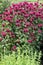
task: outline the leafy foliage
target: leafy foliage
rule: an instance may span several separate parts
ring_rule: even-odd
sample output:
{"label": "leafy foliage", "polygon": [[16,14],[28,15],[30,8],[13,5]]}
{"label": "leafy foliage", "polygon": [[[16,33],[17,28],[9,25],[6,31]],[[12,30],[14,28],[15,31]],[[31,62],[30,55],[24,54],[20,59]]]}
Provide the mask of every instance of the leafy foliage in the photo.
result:
{"label": "leafy foliage", "polygon": [[0,14],[4,12],[7,7],[10,6],[10,2],[7,0],[0,0]]}
{"label": "leafy foliage", "polygon": [[[18,48],[17,52],[14,52],[11,54],[8,55],[10,56],[4,55],[4,59],[2,55],[1,58],[0,65],[40,65],[40,61],[41,53],[40,51],[37,55],[37,51],[33,52],[32,49],[28,51],[27,50],[25,51],[24,50],[22,54],[19,48]],[[27,53],[28,52],[28,55]],[[24,54],[25,53],[25,56]]]}

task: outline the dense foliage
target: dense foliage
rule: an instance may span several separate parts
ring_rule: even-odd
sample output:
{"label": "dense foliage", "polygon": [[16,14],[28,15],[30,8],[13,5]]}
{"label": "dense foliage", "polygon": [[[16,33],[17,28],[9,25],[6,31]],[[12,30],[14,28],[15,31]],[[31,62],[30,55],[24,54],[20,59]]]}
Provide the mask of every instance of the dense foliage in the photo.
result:
{"label": "dense foliage", "polygon": [[4,12],[6,8],[10,6],[10,1],[8,0],[0,0],[0,14]]}
{"label": "dense foliage", "polygon": [[[40,65],[40,61],[41,53],[40,51],[37,55],[37,51],[33,52],[32,47],[29,51],[29,52],[26,50],[25,52],[24,50],[22,54],[19,48],[18,48],[17,52],[18,53],[14,52],[11,54],[8,55],[10,56],[4,55],[4,59],[2,55],[1,58],[0,65]],[[26,53],[28,52],[28,54]]]}

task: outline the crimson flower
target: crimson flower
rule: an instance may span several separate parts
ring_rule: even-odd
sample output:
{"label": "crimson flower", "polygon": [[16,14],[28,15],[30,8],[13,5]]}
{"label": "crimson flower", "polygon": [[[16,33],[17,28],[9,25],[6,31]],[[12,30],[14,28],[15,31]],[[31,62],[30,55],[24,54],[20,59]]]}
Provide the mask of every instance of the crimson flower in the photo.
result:
{"label": "crimson flower", "polygon": [[38,29],[38,33],[41,33],[43,31],[39,30]]}
{"label": "crimson flower", "polygon": [[4,38],[7,34],[5,33],[7,32],[2,31],[1,34]]}
{"label": "crimson flower", "polygon": [[39,22],[38,27],[42,27],[43,25],[43,24],[40,23]]}
{"label": "crimson flower", "polygon": [[24,33],[25,33],[29,31],[28,28],[25,28],[23,29]]}
{"label": "crimson flower", "polygon": [[10,32],[10,28],[9,30],[7,27],[6,32]]}
{"label": "crimson flower", "polygon": [[28,40],[28,43],[32,43],[32,40]]}
{"label": "crimson flower", "polygon": [[15,45],[10,49],[14,51],[14,49],[15,51],[17,47],[16,46],[16,45]]}

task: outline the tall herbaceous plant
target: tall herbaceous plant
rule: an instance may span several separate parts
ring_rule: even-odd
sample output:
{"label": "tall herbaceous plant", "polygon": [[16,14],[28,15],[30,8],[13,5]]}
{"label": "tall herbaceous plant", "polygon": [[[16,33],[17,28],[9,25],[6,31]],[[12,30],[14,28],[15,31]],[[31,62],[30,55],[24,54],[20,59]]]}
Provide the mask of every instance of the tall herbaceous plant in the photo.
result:
{"label": "tall herbaceous plant", "polygon": [[20,46],[22,47],[24,45],[28,45],[26,46],[31,45],[33,47],[38,48],[39,50],[39,46],[42,42],[42,38],[43,34],[42,36],[43,32],[43,4],[36,2],[32,3],[26,2],[22,2],[18,3],[15,4],[13,2],[12,5],[5,9],[5,11],[1,14],[0,15],[1,22],[0,35],[0,49],[2,50],[0,50],[2,53],[5,52],[7,53],[7,51],[11,51],[14,50],[12,51],[16,50],[17,47]]}

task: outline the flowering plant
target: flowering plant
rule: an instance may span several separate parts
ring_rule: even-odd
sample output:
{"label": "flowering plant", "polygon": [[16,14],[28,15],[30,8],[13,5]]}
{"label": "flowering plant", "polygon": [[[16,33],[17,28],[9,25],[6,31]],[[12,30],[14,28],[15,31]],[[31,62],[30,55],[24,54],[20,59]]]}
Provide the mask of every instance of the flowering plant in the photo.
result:
{"label": "flowering plant", "polygon": [[36,2],[34,3],[25,2],[21,2],[17,4],[12,3],[12,5],[10,7],[6,8],[2,15],[3,16],[0,16],[2,20],[2,26],[0,34],[0,41],[2,44],[3,46],[3,43],[5,48],[8,44],[8,47],[7,48],[15,50],[18,45],[22,46],[22,45],[26,44],[26,45],[30,44],[31,45],[40,45],[41,42],[39,41],[41,40],[40,37],[43,31],[43,4],[40,4]]}

